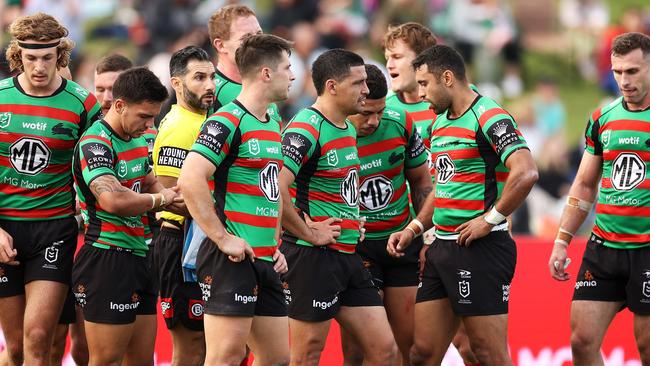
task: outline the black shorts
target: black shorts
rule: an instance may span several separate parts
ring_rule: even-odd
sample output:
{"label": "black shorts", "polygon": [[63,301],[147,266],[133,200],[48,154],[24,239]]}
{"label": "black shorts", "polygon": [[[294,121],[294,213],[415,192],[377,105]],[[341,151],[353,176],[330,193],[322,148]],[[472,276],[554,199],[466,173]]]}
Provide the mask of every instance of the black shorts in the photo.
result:
{"label": "black shorts", "polygon": [[75,217],[69,217],[55,220],[37,221],[22,221],[0,220],[0,227],[12,236],[14,247],[17,251],[16,260],[20,262],[19,266],[0,264],[0,297],[9,297],[24,294],[24,285],[32,281],[43,280],[64,283],[68,286],[70,282],[73,259],[77,244],[78,226]]}
{"label": "black shorts", "polygon": [[71,324],[76,322],[76,314],[75,297],[71,287],[68,291],[63,307],[58,323],[58,324],[65,325]]}
{"label": "black shorts", "polygon": [[153,282],[147,258],[134,255],[129,250],[107,249],[97,248],[90,245],[84,245],[77,255],[73,270],[73,290],[77,303],[83,310],[85,320],[96,323],[117,324],[129,324],[134,322],[137,315],[155,315],[157,295],[153,290]]}
{"label": "black shorts", "polygon": [[198,282],[185,282],[182,269],[182,255],[184,239],[184,234],[182,230],[162,227],[153,242],[153,248],[154,264],[160,289],[161,312],[168,329],[172,329],[180,322],[185,328],[196,331],[203,331],[203,311],[204,303]]}
{"label": "black shorts", "polygon": [[371,272],[373,283],[381,289],[385,287],[402,287],[417,286],[419,282],[419,253],[423,245],[422,236],[414,239],[412,243],[407,248],[404,256],[397,258],[390,256],[386,249],[388,239],[378,240],[365,240],[357,245],[356,251],[362,257],[364,266]]}
{"label": "black shorts", "polygon": [[602,239],[592,234],[587,244],[580,269],[578,273],[574,291],[573,300],[610,301],[616,302],[621,301],[634,313],[640,315],[650,315],[650,247],[635,249],[617,249],[604,246]]}
{"label": "black shorts", "polygon": [[469,247],[460,247],[455,240],[443,240],[436,238],[426,253],[426,260],[422,279],[417,292],[416,302],[424,302],[444,298],[449,298],[455,314],[461,316],[474,316],[507,314],[511,282],[514,274],[516,263],[516,244],[507,231],[495,231],[480,239],[473,241]]}
{"label": "black shorts", "polygon": [[285,276],[284,288],[289,304],[289,317],[298,320],[316,322],[328,320],[335,317],[341,306],[383,306],[379,293],[379,289],[373,284],[370,272],[364,267],[361,257],[357,254],[346,254],[324,247],[309,247],[296,244],[284,244],[281,249],[286,258],[289,269]]}
{"label": "black shorts", "polygon": [[197,255],[197,274],[205,305],[205,313],[212,315],[245,316],[245,317],[262,316],[282,317],[287,315],[287,307],[279,275],[273,268],[274,263],[259,259],[253,262],[247,259],[241,262],[233,262],[210,240],[206,238],[201,245]]}

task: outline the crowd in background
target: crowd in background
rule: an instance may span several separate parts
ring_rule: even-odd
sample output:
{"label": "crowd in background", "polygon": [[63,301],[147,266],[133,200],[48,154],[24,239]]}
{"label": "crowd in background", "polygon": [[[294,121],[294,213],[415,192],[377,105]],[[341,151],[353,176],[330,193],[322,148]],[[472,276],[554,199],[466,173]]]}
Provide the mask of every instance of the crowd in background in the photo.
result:
{"label": "crowd in background", "polygon": [[[388,25],[410,21],[415,21],[429,26],[443,43],[454,45],[472,67],[470,77],[481,93],[506,103],[523,131],[540,168],[540,179],[524,206],[514,216],[514,232],[553,237],[569,186],[582,153],[582,141],[569,141],[565,135],[568,128],[584,130],[588,110],[581,120],[568,120],[566,107],[560,96],[558,77],[542,75],[531,79],[523,61],[524,52],[553,52],[570,60],[581,80],[592,83],[613,98],[618,91],[609,66],[610,44],[617,35],[631,31],[650,33],[650,7],[626,9],[620,19],[613,20],[605,0],[542,0],[531,2],[496,0],[245,0],[240,2],[256,10],[264,31],[285,37],[295,43],[291,57],[292,69],[296,78],[291,89],[289,100],[280,107],[285,122],[299,110],[313,103],[316,94],[311,81],[310,65],[324,49],[345,48],[356,52],[385,71],[381,39]],[[71,69],[74,80],[92,91],[94,66],[101,57],[111,53],[121,53],[136,61],[137,65],[146,65],[165,82],[169,80],[169,61],[172,53],[188,45],[199,45],[214,57],[214,51],[209,42],[206,25],[209,15],[221,6],[239,1],[225,0],[117,0],[92,1],[71,0],[0,0],[0,44],[7,45],[6,27],[19,15],[42,11],[53,15],[69,28],[71,37],[77,44],[72,57]],[[3,51],[0,57],[0,78],[10,76]],[[588,221],[584,227],[592,227]]]}

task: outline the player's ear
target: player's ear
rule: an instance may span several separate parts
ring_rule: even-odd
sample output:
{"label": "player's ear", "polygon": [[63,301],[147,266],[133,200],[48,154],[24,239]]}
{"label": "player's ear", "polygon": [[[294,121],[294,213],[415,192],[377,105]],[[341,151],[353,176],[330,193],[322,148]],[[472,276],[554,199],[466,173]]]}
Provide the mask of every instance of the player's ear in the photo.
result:
{"label": "player's ear", "polygon": [[443,85],[448,86],[446,87],[451,87],[455,79],[455,76],[451,70],[446,70],[442,73],[441,77]]}
{"label": "player's ear", "polygon": [[336,95],[336,90],[337,84],[336,80],[332,79],[328,79],[325,84],[325,91],[331,94],[332,95]]}
{"label": "player's ear", "polygon": [[219,38],[215,38],[212,42],[212,45],[214,49],[218,51],[222,51],[224,47],[224,45],[223,40]]}
{"label": "player's ear", "polygon": [[170,78],[172,88],[177,92],[179,92],[181,89],[182,91],[182,82],[181,78],[177,76],[174,76]]}
{"label": "player's ear", "polygon": [[263,80],[268,82],[271,78],[271,72],[270,68],[266,67],[263,67],[261,70],[261,75]]}
{"label": "player's ear", "polygon": [[113,104],[111,108],[115,109],[115,110],[118,114],[122,114],[126,106],[126,105],[125,101],[119,98],[113,101]]}

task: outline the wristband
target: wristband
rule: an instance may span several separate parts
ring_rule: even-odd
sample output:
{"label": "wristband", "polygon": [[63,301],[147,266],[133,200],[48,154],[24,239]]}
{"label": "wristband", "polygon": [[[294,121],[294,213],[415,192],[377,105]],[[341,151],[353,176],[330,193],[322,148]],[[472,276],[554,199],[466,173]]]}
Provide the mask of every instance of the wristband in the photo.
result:
{"label": "wristband", "polygon": [[419,236],[423,233],[424,229],[424,225],[417,219],[413,219],[407,226],[406,228],[410,229],[414,234],[414,238]]}
{"label": "wristband", "polygon": [[154,194],[149,194],[149,195],[151,198],[152,203],[151,205],[151,209],[152,211],[155,207],[155,202],[156,200]]}
{"label": "wristband", "polygon": [[418,234],[416,233],[414,229],[409,226],[408,225],[405,229],[409,230],[413,233],[413,237],[415,238],[418,237]]}
{"label": "wristband", "polygon": [[560,239],[555,239],[554,244],[559,244],[564,246],[567,247],[569,246],[569,243],[567,241]]}
{"label": "wristband", "polygon": [[488,223],[492,225],[497,225],[503,222],[506,218],[507,217],[497,211],[496,207],[494,206],[487,215],[484,216],[484,220]]}
{"label": "wristband", "polygon": [[160,206],[158,207],[165,207],[167,203],[165,197],[162,193],[159,193],[161,198],[160,202]]}

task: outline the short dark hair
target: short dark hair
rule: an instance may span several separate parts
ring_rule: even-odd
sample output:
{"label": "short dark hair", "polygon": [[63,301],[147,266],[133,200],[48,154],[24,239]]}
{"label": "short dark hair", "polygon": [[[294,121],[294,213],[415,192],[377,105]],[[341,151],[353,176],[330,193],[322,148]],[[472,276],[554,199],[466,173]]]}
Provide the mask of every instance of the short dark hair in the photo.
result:
{"label": "short dark hair", "polygon": [[241,44],[236,51],[235,58],[236,64],[241,75],[245,76],[255,72],[261,67],[267,66],[275,70],[281,61],[283,52],[287,52],[287,54],[291,55],[292,46],[290,42],[280,37],[269,34],[256,34],[247,36],[243,39]]}
{"label": "short dark hair", "polygon": [[637,49],[641,49],[644,57],[647,57],[650,53],[650,36],[641,33],[635,32],[628,32],[630,33],[625,33],[615,38],[612,43],[612,55],[616,55],[621,56],[625,55]]}
{"label": "short dark hair", "polygon": [[369,93],[366,98],[369,99],[380,99],[386,96],[388,91],[386,78],[382,72],[377,66],[370,64],[365,64],[365,69],[367,76],[366,84],[369,90]]}
{"label": "short dark hair", "polygon": [[171,57],[169,66],[170,68],[170,76],[174,77],[177,76],[184,76],[187,72],[187,67],[188,63],[192,60],[203,61],[210,61],[209,56],[206,51],[201,48],[197,46],[192,45],[184,48],[173,53]]}
{"label": "short dark hair", "polygon": [[364,66],[364,61],[362,57],[353,52],[341,49],[331,49],[321,54],[314,62],[312,66],[312,79],[318,96],[323,94],[325,87],[326,80],[333,79],[339,81],[350,75],[350,67],[360,66]]}
{"label": "short dark hair", "polygon": [[412,65],[414,69],[417,69],[426,63],[428,71],[438,77],[445,71],[448,70],[454,74],[455,78],[461,81],[466,81],[466,71],[464,61],[460,53],[451,47],[444,45],[435,45],[420,53],[413,61]]}
{"label": "short dark hair", "polygon": [[115,100],[121,99],[129,103],[154,102],[164,102],[168,96],[167,90],[155,74],[145,67],[136,67],[125,71],[118,76],[113,86],[113,96]]}
{"label": "short dark hair", "polygon": [[123,71],[129,69],[133,67],[133,62],[125,56],[117,54],[111,54],[113,55],[106,56],[99,60],[96,66],[96,73],[101,74],[107,72],[114,72]]}

